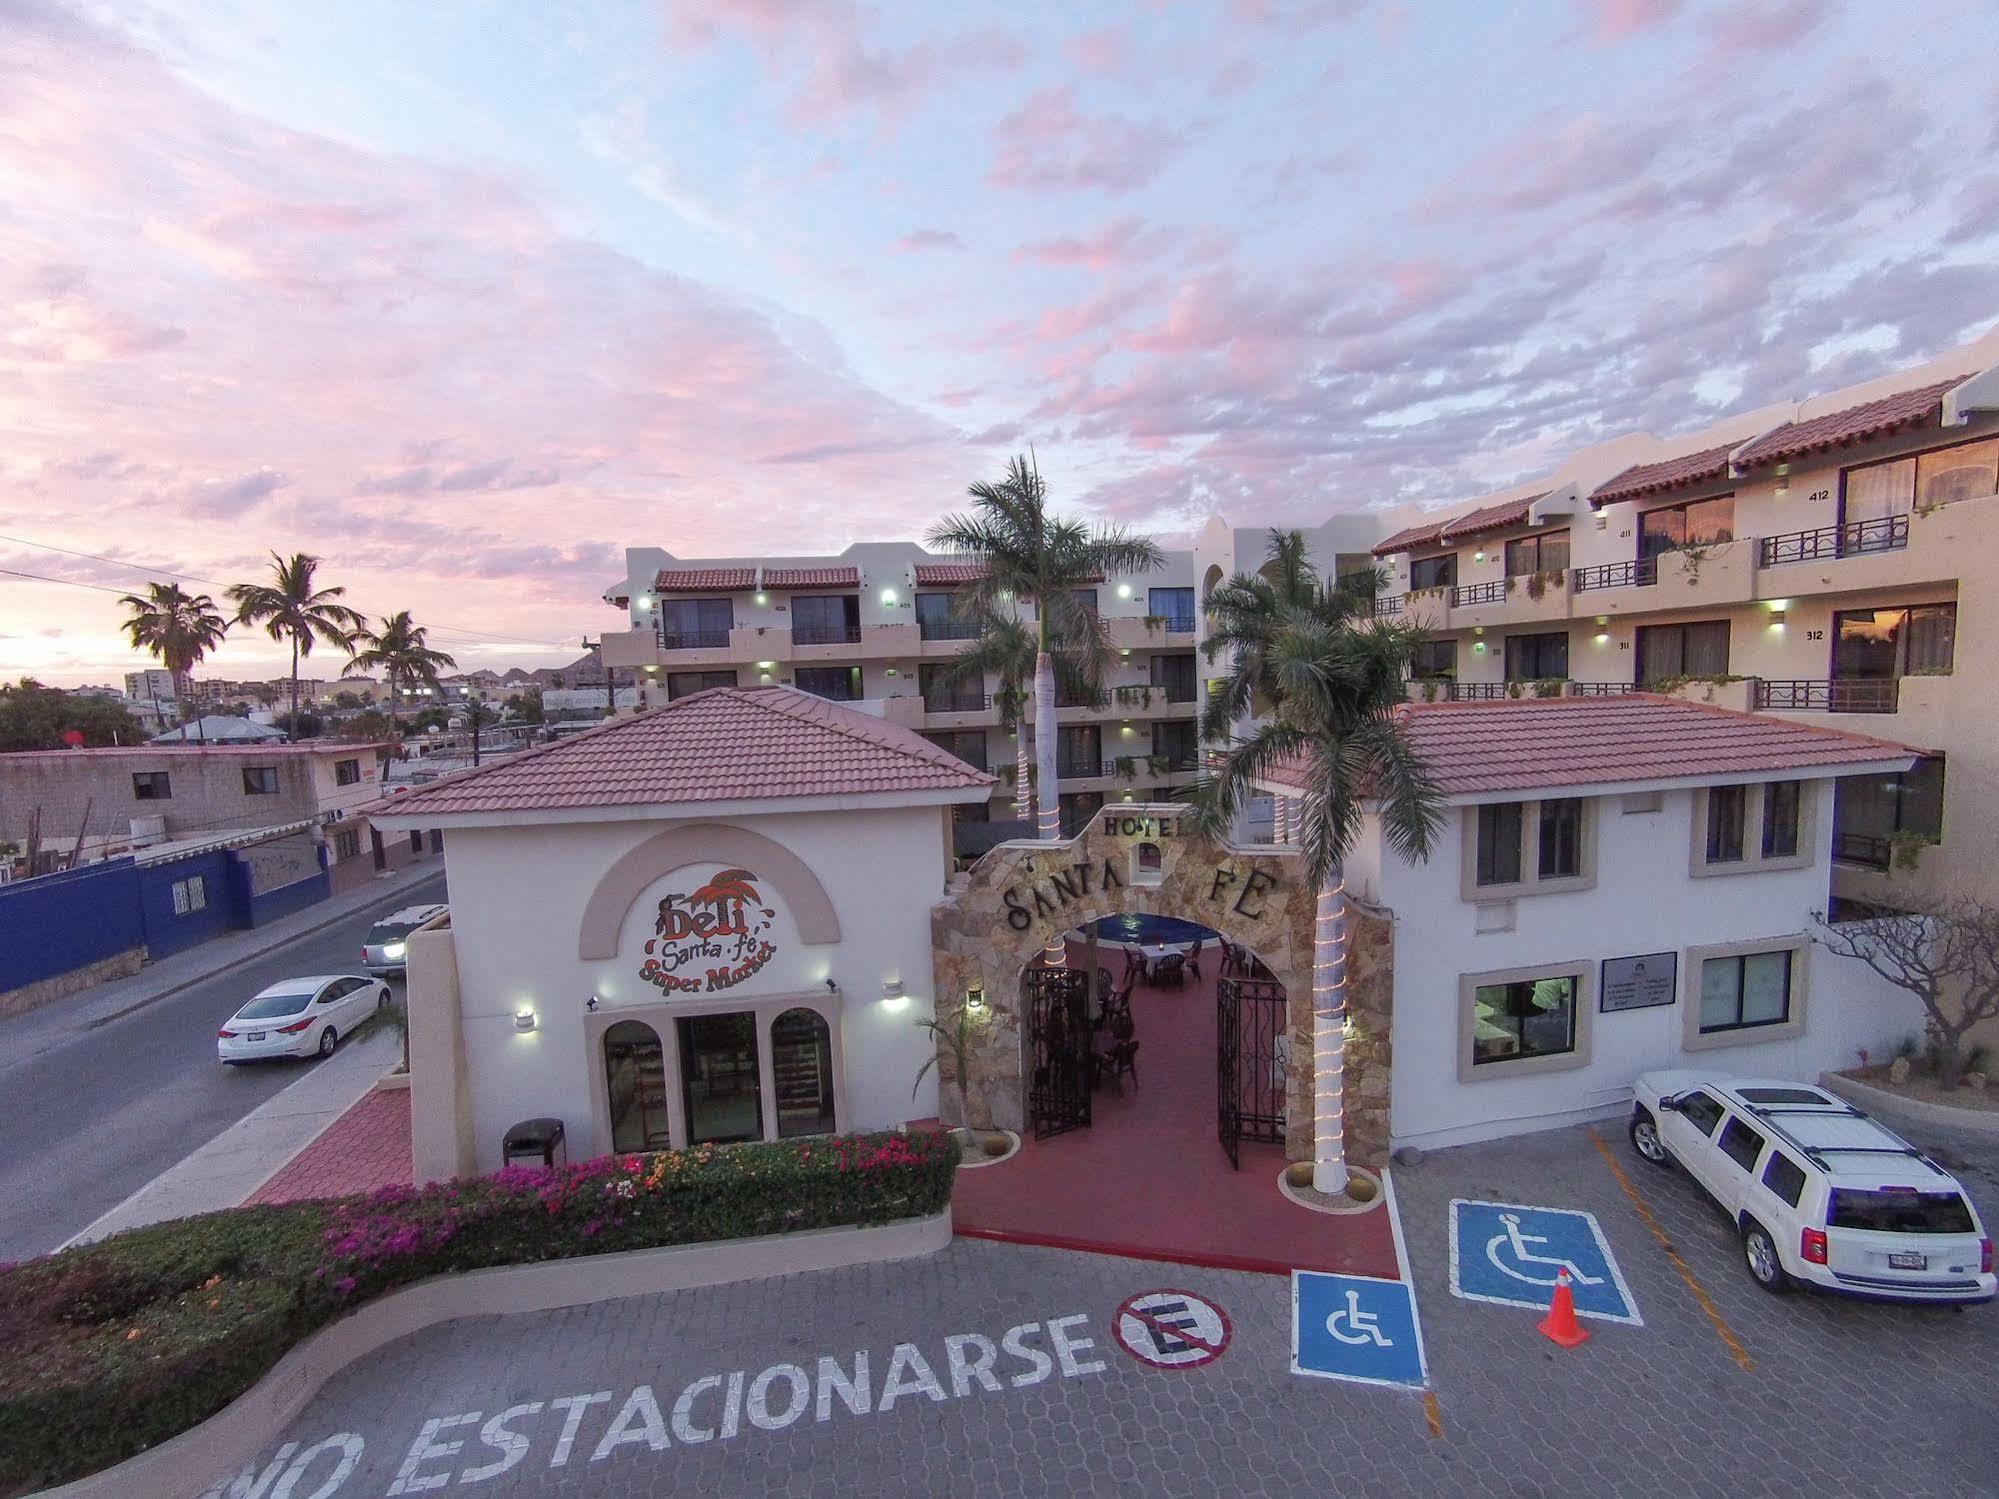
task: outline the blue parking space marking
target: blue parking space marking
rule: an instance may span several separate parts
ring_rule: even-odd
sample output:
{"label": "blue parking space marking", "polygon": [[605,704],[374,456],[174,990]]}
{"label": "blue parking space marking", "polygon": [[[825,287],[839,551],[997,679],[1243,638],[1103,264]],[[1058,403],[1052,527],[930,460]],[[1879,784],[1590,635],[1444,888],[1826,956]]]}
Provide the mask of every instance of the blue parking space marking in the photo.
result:
{"label": "blue parking space marking", "polygon": [[1412,1290],[1403,1282],[1356,1275],[1293,1271],[1293,1373],[1395,1387],[1422,1388],[1426,1382],[1426,1366]]}
{"label": "blue parking space marking", "polygon": [[1450,1217],[1450,1287],[1453,1294],[1468,1300],[1539,1309],[1548,1307],[1559,1270],[1567,1267],[1577,1315],[1642,1327],[1642,1317],[1594,1215],[1583,1211],[1453,1199]]}

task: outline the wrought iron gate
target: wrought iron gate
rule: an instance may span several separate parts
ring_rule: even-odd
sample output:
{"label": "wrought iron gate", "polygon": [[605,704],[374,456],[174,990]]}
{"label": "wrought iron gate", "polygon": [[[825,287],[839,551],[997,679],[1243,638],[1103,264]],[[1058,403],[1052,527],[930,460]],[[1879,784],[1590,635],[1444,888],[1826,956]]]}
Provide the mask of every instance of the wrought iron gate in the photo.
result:
{"label": "wrought iron gate", "polygon": [[1218,1129],[1220,1141],[1233,1166],[1239,1169],[1240,1141],[1281,1142],[1285,1137],[1285,1110],[1290,1043],[1286,995],[1283,985],[1275,980],[1222,976],[1217,982]]}
{"label": "wrought iron gate", "polygon": [[1091,1124],[1091,1036],[1088,1012],[1088,975],[1075,969],[1030,968],[1023,973],[1024,1008],[1028,1022],[1029,1082],[1028,1118],[1037,1140]]}

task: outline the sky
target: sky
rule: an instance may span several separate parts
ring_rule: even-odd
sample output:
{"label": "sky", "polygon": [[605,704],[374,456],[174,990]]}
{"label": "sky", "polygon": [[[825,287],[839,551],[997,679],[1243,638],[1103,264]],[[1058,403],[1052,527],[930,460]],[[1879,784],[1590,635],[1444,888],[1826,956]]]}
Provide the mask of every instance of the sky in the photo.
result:
{"label": "sky", "polygon": [[[688,556],[835,551],[854,540],[914,537],[1030,442],[1059,509],[1179,539],[1217,512],[1239,525],[1315,523],[1334,511],[1466,498],[1546,469],[1570,448],[1635,428],[1664,436],[1924,360],[1992,326],[1999,302],[1999,12],[1985,0],[1430,0],[1174,0],[1170,3],[870,5],[851,0],[542,4],[183,0],[141,5],[0,0],[0,680],[105,681],[140,663],[119,634],[119,593],[177,574],[214,593],[301,549],[370,616],[407,608],[464,667],[553,664],[620,617],[600,600],[632,544]],[[280,648],[240,630],[206,668],[214,676],[278,674]]]}

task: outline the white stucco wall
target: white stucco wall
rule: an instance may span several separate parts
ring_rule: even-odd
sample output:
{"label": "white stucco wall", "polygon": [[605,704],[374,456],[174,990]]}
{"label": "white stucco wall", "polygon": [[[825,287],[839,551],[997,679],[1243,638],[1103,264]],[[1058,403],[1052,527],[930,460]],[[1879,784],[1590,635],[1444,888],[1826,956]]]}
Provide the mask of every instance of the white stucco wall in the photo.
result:
{"label": "white stucco wall", "polygon": [[[1683,1043],[1688,948],[1806,933],[1811,912],[1824,908],[1828,881],[1831,782],[1808,782],[1813,860],[1801,868],[1693,879],[1689,871],[1695,793],[1668,790],[1657,813],[1623,813],[1616,795],[1600,801],[1596,823],[1597,879],[1591,890],[1517,897],[1510,931],[1478,931],[1478,906],[1461,897],[1464,809],[1453,806],[1444,839],[1428,864],[1413,866],[1371,847],[1349,862],[1349,876],[1360,889],[1376,882],[1396,921],[1391,1128],[1395,1143],[1442,1146],[1623,1113],[1635,1075],[1651,1068],[1691,1064],[1723,1072],[1807,1079],[1830,1067],[1853,1066],[1857,1046],[1880,1052],[1921,1024],[1913,1002],[1819,948],[1804,953],[1803,1032],[1781,1039],[1747,1030],[1736,1043],[1687,1051]],[[1594,981],[1589,992],[1590,1061],[1574,1069],[1509,1075],[1509,1063],[1485,1064],[1472,1082],[1459,1082],[1460,978],[1466,974],[1560,963],[1596,975],[1603,959],[1670,951],[1679,953],[1680,997],[1666,1007],[1598,1014]]]}
{"label": "white stucco wall", "polygon": [[[601,1017],[631,1005],[672,1003],[638,976],[657,903],[666,890],[688,890],[723,864],[695,864],[650,886],[625,915],[617,958],[586,963],[578,958],[579,924],[592,891],[615,859],[674,823],[665,820],[452,829],[446,846],[476,1170],[497,1169],[505,1130],[519,1120],[548,1115],[564,1119],[571,1160],[609,1151],[610,1140],[595,1138],[585,1001],[596,994]],[[914,1022],[931,1013],[929,911],[946,883],[944,807],[728,818],[787,847],[818,874],[838,914],[843,940],[837,945],[803,946],[787,909],[777,902],[777,955],[762,971],[721,995],[703,994],[686,1001],[710,1010],[728,1000],[810,991],[824,1001],[827,977],[836,980],[846,1089],[841,1130],[884,1127],[937,1113],[933,1078],[912,1098],[912,1081],[932,1047]],[[513,1017],[522,1004],[536,1009],[538,1029],[518,1033]],[[899,977],[910,987],[906,1000],[884,1001],[881,985]]]}

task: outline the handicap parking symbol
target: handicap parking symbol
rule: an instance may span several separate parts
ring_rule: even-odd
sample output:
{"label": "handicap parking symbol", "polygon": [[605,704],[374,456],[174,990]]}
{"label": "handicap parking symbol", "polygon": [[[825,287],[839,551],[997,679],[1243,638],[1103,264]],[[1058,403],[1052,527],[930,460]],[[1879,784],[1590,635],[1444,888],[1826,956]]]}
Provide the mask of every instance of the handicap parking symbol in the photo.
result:
{"label": "handicap parking symbol", "polygon": [[1293,1271],[1293,1373],[1365,1383],[1420,1388],[1426,1383],[1426,1367],[1411,1287],[1403,1282],[1356,1275]]}
{"label": "handicap parking symbol", "polygon": [[1548,1307],[1559,1272],[1567,1270],[1577,1315],[1642,1326],[1638,1310],[1594,1215],[1582,1211],[1457,1199],[1450,1204],[1450,1286],[1454,1295],[1470,1300],[1540,1309]]}

